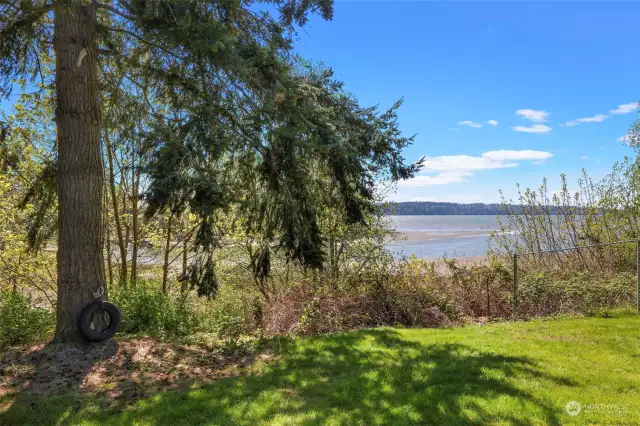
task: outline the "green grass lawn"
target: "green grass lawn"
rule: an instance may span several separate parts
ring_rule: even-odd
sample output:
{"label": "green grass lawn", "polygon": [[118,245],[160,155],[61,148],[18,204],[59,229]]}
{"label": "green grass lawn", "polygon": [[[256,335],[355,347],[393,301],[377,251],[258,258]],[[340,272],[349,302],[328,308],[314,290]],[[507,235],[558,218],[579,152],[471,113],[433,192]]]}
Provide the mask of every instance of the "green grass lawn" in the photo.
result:
{"label": "green grass lawn", "polygon": [[[0,425],[25,424],[189,424],[364,424],[478,424],[640,424],[640,317],[622,316],[617,318],[587,318],[544,320],[521,323],[503,323],[447,329],[377,329],[312,338],[280,341],[275,347],[278,359],[256,368],[256,375],[225,379],[200,387],[158,394],[127,407],[101,409],[89,399],[80,403],[71,394],[20,402],[20,397],[0,417]],[[575,416],[569,416],[565,408],[569,401],[578,401],[583,409]]]}

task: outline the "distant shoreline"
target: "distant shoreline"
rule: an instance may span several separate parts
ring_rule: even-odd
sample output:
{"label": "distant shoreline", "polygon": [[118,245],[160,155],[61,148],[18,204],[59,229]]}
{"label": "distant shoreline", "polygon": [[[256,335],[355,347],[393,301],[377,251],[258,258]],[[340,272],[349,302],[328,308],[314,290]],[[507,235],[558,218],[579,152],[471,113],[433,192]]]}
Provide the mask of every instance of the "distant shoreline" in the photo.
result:
{"label": "distant shoreline", "polygon": [[[512,212],[520,214],[529,206],[509,204],[489,203],[491,204],[479,203],[468,203],[428,202],[392,202],[384,204],[382,206],[386,215],[393,216],[416,216],[420,215],[429,216],[491,216],[504,215]],[[557,216],[558,210],[558,206],[550,206],[550,213]]]}
{"label": "distant shoreline", "polygon": [[496,216],[492,214],[467,214],[449,213],[427,214],[400,214],[395,213],[391,214],[384,214],[387,216]]}

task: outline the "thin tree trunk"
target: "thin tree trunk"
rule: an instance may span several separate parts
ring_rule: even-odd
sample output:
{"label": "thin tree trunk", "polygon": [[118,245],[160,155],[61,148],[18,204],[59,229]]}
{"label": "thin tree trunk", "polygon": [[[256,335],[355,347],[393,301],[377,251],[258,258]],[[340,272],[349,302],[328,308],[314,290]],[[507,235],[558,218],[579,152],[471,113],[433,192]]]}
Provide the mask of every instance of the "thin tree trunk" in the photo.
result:
{"label": "thin tree trunk", "polygon": [[169,217],[167,224],[167,230],[165,246],[164,253],[163,272],[162,287],[162,292],[167,295],[168,291],[168,278],[169,260],[171,237],[171,227],[173,216],[173,212]]}
{"label": "thin tree trunk", "polygon": [[121,260],[121,264],[119,274],[119,283],[122,288],[126,288],[127,284],[127,249],[125,245],[122,229],[122,224],[117,199],[113,158],[114,154],[109,135],[105,131],[104,136],[107,150],[107,154],[109,169],[109,187],[116,228],[116,233]]}
{"label": "thin tree trunk", "polygon": [[103,213],[104,221],[104,227],[106,236],[105,243],[105,254],[107,262],[108,287],[113,288],[113,269],[111,254],[111,241],[109,223],[109,211],[108,213],[109,205],[108,196],[105,196],[104,203]]}
{"label": "thin tree trunk", "polygon": [[335,239],[332,234],[329,238],[328,244],[330,249],[329,262],[331,269],[331,275],[336,279],[335,262],[336,251],[335,248],[336,248],[335,243]]}
{"label": "thin tree trunk", "polygon": [[[130,225],[126,222],[123,223],[124,231],[124,247],[128,252],[130,237],[130,233],[131,229]],[[128,191],[125,185],[121,185],[122,192],[122,196],[123,214],[127,215],[127,197]]]}
{"label": "thin tree trunk", "polygon": [[[188,240],[186,231],[187,227],[188,219],[185,219],[185,224],[183,233],[183,237],[182,246],[183,244],[182,253],[182,263],[181,286],[181,295],[183,295],[187,292],[187,288],[188,280],[187,282],[188,266]],[[189,215],[186,212],[185,215]]]}
{"label": "thin tree trunk", "polygon": [[[17,277],[15,274],[12,274],[12,279],[11,277],[12,285],[12,291],[13,293],[17,293],[17,286],[18,282]],[[21,257],[22,255],[20,252],[18,256],[18,261],[16,266],[16,270],[20,270],[21,261]]]}
{"label": "thin tree trunk", "polygon": [[54,47],[56,59],[56,115],[58,162],[58,240],[57,263],[58,292],[57,297],[55,341],[83,341],[78,328],[78,317],[83,307],[93,299],[93,293],[105,287],[102,229],[103,166],[100,145],[100,117],[97,78],[95,8],[92,2],[56,2],[54,22]]}
{"label": "thin tree trunk", "polygon": [[139,240],[138,200],[139,196],[140,177],[141,169],[140,158],[138,165],[135,164],[135,148],[132,146],[132,210],[132,254],[131,277],[131,283],[132,287],[136,287],[137,271],[137,264]]}
{"label": "thin tree trunk", "polygon": [[113,263],[111,257],[111,242],[109,229],[107,224],[106,231],[106,247],[107,265],[108,279],[109,287],[113,288]]}

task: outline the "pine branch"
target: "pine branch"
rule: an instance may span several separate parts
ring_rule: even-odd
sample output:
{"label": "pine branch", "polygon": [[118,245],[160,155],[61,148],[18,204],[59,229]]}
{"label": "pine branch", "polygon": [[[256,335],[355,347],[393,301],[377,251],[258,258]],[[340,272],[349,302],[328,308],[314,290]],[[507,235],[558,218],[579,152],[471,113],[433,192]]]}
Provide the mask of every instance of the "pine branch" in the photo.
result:
{"label": "pine branch", "polygon": [[95,3],[95,7],[99,9],[102,9],[107,10],[131,22],[135,22],[136,21],[136,17],[132,15],[129,15],[123,12],[112,6],[102,3]]}
{"label": "pine branch", "polygon": [[145,44],[148,46],[155,48],[162,51],[162,52],[175,58],[182,60],[188,59],[179,55],[175,52],[160,45],[150,41],[139,35],[131,31],[121,28],[102,26],[106,30],[128,35]]}

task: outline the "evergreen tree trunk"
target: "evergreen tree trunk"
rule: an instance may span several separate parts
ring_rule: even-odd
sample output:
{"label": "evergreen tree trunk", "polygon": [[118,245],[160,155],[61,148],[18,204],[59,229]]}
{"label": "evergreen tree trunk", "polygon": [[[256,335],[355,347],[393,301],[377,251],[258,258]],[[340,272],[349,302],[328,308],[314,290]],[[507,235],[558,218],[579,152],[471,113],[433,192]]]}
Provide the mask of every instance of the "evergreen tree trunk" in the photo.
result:
{"label": "evergreen tree trunk", "polygon": [[58,216],[58,232],[57,273],[58,277],[57,314],[55,341],[83,341],[78,328],[78,317],[83,307],[93,299],[93,293],[106,285],[102,252],[102,209],[103,169],[100,146],[99,104],[97,81],[97,65],[95,47],[95,8],[91,1],[56,2],[54,25],[54,47],[56,59],[56,108],[57,144],[59,165],[58,184],[59,207]]}

